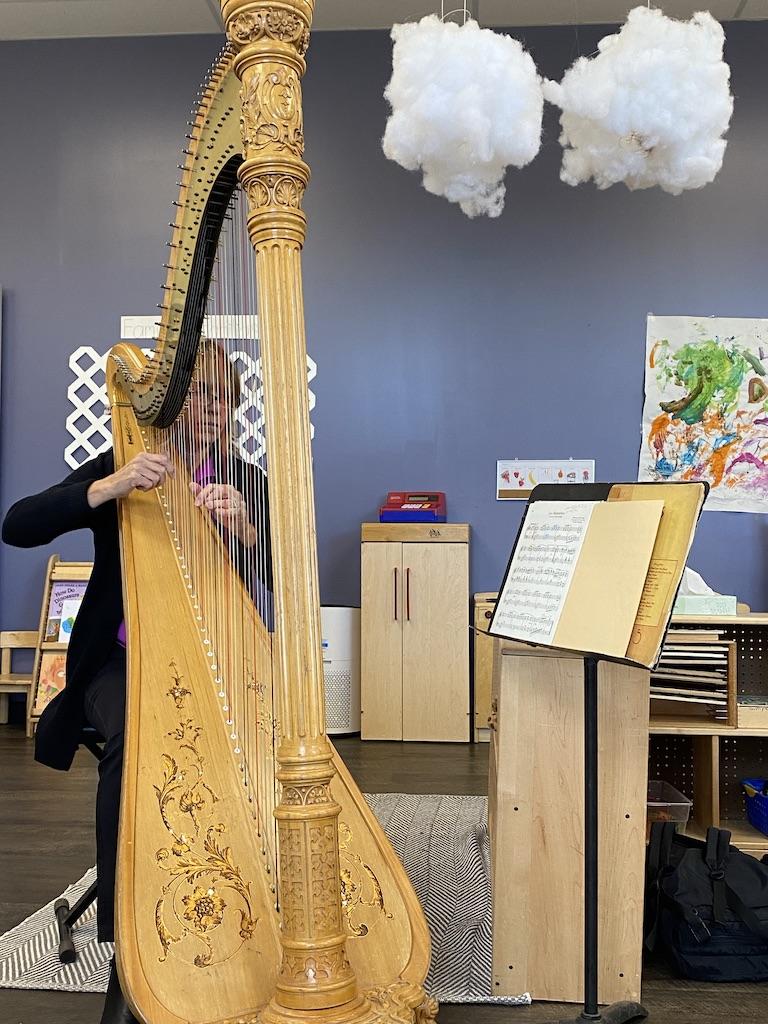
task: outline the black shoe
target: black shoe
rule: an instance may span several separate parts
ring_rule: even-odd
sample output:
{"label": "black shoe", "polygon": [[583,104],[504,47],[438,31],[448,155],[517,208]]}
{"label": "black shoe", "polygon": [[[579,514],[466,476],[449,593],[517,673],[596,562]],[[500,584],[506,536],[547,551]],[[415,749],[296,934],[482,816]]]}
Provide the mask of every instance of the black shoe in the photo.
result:
{"label": "black shoe", "polygon": [[132,1013],[125,999],[121,990],[114,957],[113,957],[110,968],[110,973],[105,1002],[100,1024],[139,1024],[138,1020]]}

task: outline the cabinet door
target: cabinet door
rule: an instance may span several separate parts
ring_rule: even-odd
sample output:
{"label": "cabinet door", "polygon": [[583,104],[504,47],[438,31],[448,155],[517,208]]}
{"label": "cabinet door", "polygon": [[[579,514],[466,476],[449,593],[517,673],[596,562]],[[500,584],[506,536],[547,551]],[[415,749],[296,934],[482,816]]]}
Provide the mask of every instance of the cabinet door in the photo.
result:
{"label": "cabinet door", "polygon": [[402,740],[402,625],[403,607],[402,574],[402,546],[400,542],[362,543],[361,618],[361,734],[363,739],[379,739]]}
{"label": "cabinet door", "polygon": [[466,742],[469,738],[469,700],[468,545],[456,543],[408,543],[403,545],[404,620],[403,625],[403,738],[407,740],[457,741]]}

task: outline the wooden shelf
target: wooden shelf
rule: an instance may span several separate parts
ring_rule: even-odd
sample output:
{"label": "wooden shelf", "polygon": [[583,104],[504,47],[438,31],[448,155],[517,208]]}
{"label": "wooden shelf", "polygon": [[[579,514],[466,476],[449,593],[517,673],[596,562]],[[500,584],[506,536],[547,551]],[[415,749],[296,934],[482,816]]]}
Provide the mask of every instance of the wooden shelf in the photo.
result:
{"label": "wooden shelf", "polygon": [[40,649],[44,651],[66,651],[68,648],[68,644],[54,641],[43,641],[40,645]]}
{"label": "wooden shelf", "polygon": [[[768,836],[760,832],[743,819],[732,820],[724,819],[720,821],[720,827],[731,832],[732,836],[731,842],[744,852],[757,853],[768,853]],[[694,820],[688,822],[686,834],[698,839],[704,839],[706,835],[706,829]]]}
{"label": "wooden shelf", "polygon": [[651,735],[688,735],[693,736],[758,737],[768,737],[768,729],[750,728],[739,728],[713,722],[698,722],[684,719],[664,718],[651,718],[649,725],[649,731]]}
{"label": "wooden shelf", "polygon": [[676,614],[672,616],[671,622],[672,626],[687,624],[720,626],[739,625],[755,626],[768,625],[768,613],[763,612],[759,613],[753,613],[730,615],[688,615]]}
{"label": "wooden shelf", "polygon": [[745,820],[733,820],[723,819],[720,824],[722,828],[731,831],[733,844],[744,850],[759,850],[763,852],[768,852],[768,836],[753,827]]}

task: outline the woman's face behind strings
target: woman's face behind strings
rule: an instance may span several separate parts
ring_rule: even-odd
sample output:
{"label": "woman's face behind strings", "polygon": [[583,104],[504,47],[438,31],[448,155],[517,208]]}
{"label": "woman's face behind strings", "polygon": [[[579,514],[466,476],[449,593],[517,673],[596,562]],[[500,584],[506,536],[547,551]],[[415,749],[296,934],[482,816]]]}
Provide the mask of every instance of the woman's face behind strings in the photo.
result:
{"label": "woman's face behind strings", "polygon": [[223,392],[223,382],[199,379],[191,386],[187,412],[193,443],[198,449],[207,448],[217,442],[222,442],[227,416],[227,399]]}
{"label": "woman's face behind strings", "polygon": [[216,345],[204,343],[200,354],[198,371],[190,389],[185,418],[192,446],[199,451],[205,450],[216,444],[223,448],[227,446],[226,434],[229,423],[235,409],[239,403],[240,393],[239,379],[236,370],[230,363],[223,349]]}

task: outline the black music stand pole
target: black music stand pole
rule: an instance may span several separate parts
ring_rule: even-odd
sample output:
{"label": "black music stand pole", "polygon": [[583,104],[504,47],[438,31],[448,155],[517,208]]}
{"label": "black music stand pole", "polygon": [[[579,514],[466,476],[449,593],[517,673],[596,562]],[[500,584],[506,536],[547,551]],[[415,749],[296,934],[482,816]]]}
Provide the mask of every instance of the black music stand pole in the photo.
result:
{"label": "black music stand pole", "polygon": [[628,1024],[645,1019],[648,1015],[644,1007],[637,1002],[623,1001],[609,1005],[601,1011],[598,1004],[598,831],[598,664],[601,659],[595,656],[585,656],[584,661],[584,739],[585,797],[585,841],[584,845],[585,871],[584,901],[585,905],[584,938],[584,1009],[578,1017],[561,1019],[552,1024],[582,1024],[586,1021],[602,1024]]}

